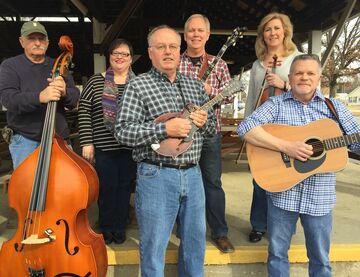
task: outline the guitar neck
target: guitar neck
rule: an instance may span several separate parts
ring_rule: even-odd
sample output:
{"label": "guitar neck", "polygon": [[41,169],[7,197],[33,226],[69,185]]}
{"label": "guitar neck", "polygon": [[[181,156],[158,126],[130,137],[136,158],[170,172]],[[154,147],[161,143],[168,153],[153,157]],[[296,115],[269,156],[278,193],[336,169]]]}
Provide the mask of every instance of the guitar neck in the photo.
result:
{"label": "guitar neck", "polygon": [[353,133],[355,134],[346,135],[333,138],[329,139],[325,139],[323,142],[325,149],[328,150],[335,149],[341,147],[345,147],[351,144],[357,143],[360,142],[360,133]]}
{"label": "guitar neck", "polygon": [[205,82],[212,71],[227,49],[229,47],[225,44],[224,44],[217,55],[213,60],[209,66],[208,67],[201,79],[202,82]]}
{"label": "guitar neck", "polygon": [[206,103],[202,106],[201,105],[200,109],[205,111],[209,110],[212,106],[221,101],[225,98],[223,96],[220,92],[219,94]]}

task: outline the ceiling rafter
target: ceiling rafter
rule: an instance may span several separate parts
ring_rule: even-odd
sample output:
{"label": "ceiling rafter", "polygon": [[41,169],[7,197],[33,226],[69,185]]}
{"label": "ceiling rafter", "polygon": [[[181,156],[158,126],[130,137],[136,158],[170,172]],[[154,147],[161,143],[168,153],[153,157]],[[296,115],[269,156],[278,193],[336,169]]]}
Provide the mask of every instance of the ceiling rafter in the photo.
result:
{"label": "ceiling rafter", "polygon": [[100,46],[100,53],[103,54],[105,53],[108,46],[111,42],[113,40],[122,32],[131,17],[143,2],[143,0],[128,0],[126,5],[122,10],[109,30],[106,34]]}

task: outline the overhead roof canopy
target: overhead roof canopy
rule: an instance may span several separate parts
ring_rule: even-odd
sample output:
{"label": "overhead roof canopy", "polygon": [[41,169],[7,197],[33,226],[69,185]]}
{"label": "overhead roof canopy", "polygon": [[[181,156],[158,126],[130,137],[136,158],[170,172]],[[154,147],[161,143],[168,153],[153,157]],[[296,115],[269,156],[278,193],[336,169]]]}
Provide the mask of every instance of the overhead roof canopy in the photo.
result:
{"label": "overhead roof canopy", "polygon": [[[261,18],[272,11],[279,11],[289,15],[294,25],[294,39],[297,44],[306,40],[308,32],[312,30],[319,30],[324,31],[336,25],[348,1],[330,0],[225,0],[127,0],[33,0],[29,1],[13,0],[1,0],[0,6],[0,31],[2,43],[0,43],[0,62],[3,58],[16,55],[22,52],[18,39],[22,23],[19,18],[26,17],[30,20],[36,17],[53,17],[57,16],[76,17],[79,22],[44,22],[49,34],[51,45],[48,53],[55,57],[59,52],[55,43],[62,34],[68,34],[73,40],[75,47],[74,61],[76,66],[74,70],[79,76],[89,76],[93,74],[93,52],[104,52],[113,37],[122,37],[128,39],[133,45],[135,54],[141,55],[134,65],[135,72],[144,72],[151,66],[147,56],[147,47],[146,36],[151,28],[160,24],[167,24],[181,30],[186,19],[193,13],[202,13],[209,17],[211,28],[217,34],[212,34],[207,44],[207,52],[216,55],[233,29],[238,26],[246,26],[250,32],[246,35],[233,47],[229,47],[223,57],[227,61],[232,74],[238,74],[242,66],[248,66],[256,59],[254,48],[255,36],[253,34]],[[109,31],[100,45],[93,45],[92,24],[84,20],[84,16],[106,24]],[[350,16],[358,15],[360,11],[360,1],[356,2]],[[185,49],[184,43],[181,50]]]}

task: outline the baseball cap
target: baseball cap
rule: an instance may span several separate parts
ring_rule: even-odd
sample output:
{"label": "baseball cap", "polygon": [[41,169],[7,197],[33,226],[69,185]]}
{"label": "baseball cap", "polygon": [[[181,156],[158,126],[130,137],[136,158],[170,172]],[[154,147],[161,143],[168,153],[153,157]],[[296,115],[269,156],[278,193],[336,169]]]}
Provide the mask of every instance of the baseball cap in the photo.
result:
{"label": "baseball cap", "polygon": [[44,26],[40,23],[36,21],[29,21],[24,23],[21,29],[21,36],[27,36],[33,33],[40,33],[46,36],[47,38],[47,32]]}

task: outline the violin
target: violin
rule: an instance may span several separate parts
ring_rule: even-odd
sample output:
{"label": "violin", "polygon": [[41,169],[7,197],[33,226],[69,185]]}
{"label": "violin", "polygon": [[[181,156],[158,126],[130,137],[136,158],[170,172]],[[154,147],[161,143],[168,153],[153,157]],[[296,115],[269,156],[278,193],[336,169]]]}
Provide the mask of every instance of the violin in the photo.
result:
{"label": "violin", "polygon": [[[283,93],[283,90],[279,88],[272,86],[270,86],[266,88],[264,88],[265,81],[265,77],[264,79],[262,92],[260,95],[260,100],[259,105],[256,106],[256,107],[263,104],[269,97],[275,96],[279,95]],[[276,54],[271,58],[273,59],[271,72],[275,74],[277,65],[280,65],[280,62],[278,61],[278,57]],[[265,76],[266,78],[266,75]]]}
{"label": "violin", "polygon": [[[254,110],[267,101],[269,97],[274,96],[280,95],[283,91],[283,90],[273,86],[268,86],[270,87],[265,88],[266,82],[266,77],[267,73],[266,73],[262,83],[262,87],[257,100],[255,106]],[[276,54],[271,58],[273,59],[272,66],[272,73],[276,73],[276,67],[282,64],[278,61],[278,57]],[[240,160],[246,144],[245,140],[242,140],[242,141],[238,155],[236,161]]]}
{"label": "violin", "polygon": [[[10,180],[8,194],[10,207],[16,210],[18,217],[18,225],[15,235],[9,240],[3,243],[0,253],[0,276],[13,277],[58,277],[63,276],[84,277],[96,276],[105,277],[108,265],[106,248],[102,235],[96,233],[91,229],[88,219],[88,206],[97,199],[99,188],[98,178],[94,169],[88,162],[69,149],[64,140],[55,134],[55,118],[57,106],[57,101],[50,101],[47,106],[42,136],[39,147],[15,169]],[[66,36],[61,36],[59,43],[62,53],[56,60],[52,72],[52,78],[65,75],[73,54],[73,45],[70,38]]]}

